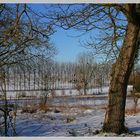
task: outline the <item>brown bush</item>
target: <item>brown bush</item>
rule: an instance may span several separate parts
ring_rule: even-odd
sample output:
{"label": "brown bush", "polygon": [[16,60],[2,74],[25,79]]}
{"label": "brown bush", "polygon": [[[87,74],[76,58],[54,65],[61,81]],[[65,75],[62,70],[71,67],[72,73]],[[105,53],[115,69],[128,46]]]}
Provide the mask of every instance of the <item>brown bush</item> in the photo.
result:
{"label": "brown bush", "polygon": [[26,107],[22,108],[21,114],[22,113],[36,113],[37,109],[38,108],[34,107],[30,106],[32,107]]}
{"label": "brown bush", "polygon": [[136,92],[140,92],[140,75],[136,75],[135,79],[134,88],[136,91]]}
{"label": "brown bush", "polygon": [[69,123],[75,120],[75,118],[73,117],[69,117],[67,118],[66,119],[66,123]]}
{"label": "brown bush", "polygon": [[45,104],[40,104],[39,106],[39,110],[44,111],[46,113],[48,111],[50,111],[49,106],[47,104],[43,105]]}
{"label": "brown bush", "polygon": [[136,73],[134,74],[132,73],[129,79],[129,84],[133,85],[134,87],[135,92],[140,92],[140,75]]}
{"label": "brown bush", "polygon": [[140,112],[140,108],[135,109],[134,106],[133,108],[129,108],[128,110],[128,107],[125,111],[126,114],[129,115],[134,115]]}
{"label": "brown bush", "polygon": [[107,110],[107,106],[101,106],[100,109]]}

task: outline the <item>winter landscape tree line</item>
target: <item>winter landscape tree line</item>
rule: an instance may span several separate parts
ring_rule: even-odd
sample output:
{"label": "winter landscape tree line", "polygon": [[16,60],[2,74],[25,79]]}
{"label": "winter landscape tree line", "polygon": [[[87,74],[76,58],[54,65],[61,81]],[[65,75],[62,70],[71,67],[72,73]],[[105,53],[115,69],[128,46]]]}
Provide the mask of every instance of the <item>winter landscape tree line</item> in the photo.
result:
{"label": "winter landscape tree line", "polygon": [[[48,63],[52,63],[50,58],[57,52],[53,44],[50,40],[51,35],[56,32],[58,27],[66,30],[73,29],[84,32],[97,31],[100,33],[97,38],[91,37],[91,40],[86,42],[85,45],[93,50],[96,55],[101,54],[108,59],[112,60],[113,64],[111,69],[109,90],[108,99],[108,104],[102,129],[105,132],[113,132],[119,134],[127,132],[125,125],[125,109],[127,93],[127,86],[135,63],[139,55],[140,25],[140,4],[99,4],[59,5],[54,5],[53,9],[46,8],[46,12],[39,12],[35,11],[29,6],[25,4],[0,4],[0,77],[1,91],[4,96],[4,105],[0,110],[4,112],[5,135],[7,137],[7,117],[9,112],[6,92],[10,79],[14,79],[14,84],[19,83],[19,88],[22,87],[21,79],[23,79],[23,84],[30,84],[33,74],[34,76],[34,89],[37,81],[41,86],[46,85],[46,90],[50,84],[49,82],[52,77],[54,84],[56,84],[54,81],[68,80],[68,78],[64,77],[65,70],[65,66],[71,67],[70,64],[61,64],[55,63],[54,74],[52,68]],[[104,63],[95,65],[94,59],[86,59],[79,56],[80,59],[76,62],[78,63],[72,67],[74,70],[74,73],[69,72],[76,77],[73,82],[77,89],[83,88],[85,95],[88,84],[94,82],[89,77],[94,77],[100,86],[102,85],[103,77],[108,75],[108,70],[104,75],[103,66],[109,66]],[[135,83],[134,87],[136,91],[139,90],[139,84]],[[98,69],[96,75],[92,69],[93,67]],[[35,81],[35,75],[37,75],[39,80]],[[138,83],[138,74],[135,78],[136,82]],[[36,61],[37,59],[38,63],[35,67]],[[21,70],[23,70],[23,75],[21,75]],[[8,74],[12,72],[14,76]],[[26,82],[26,73],[28,79]],[[89,60],[85,64],[85,60]],[[43,73],[38,72],[40,71],[44,71]],[[41,57],[46,59],[40,59]],[[90,65],[93,63],[94,61],[94,65]],[[73,70],[69,69],[69,71],[73,71]],[[56,79],[54,80],[53,75]]]}
{"label": "winter landscape tree line", "polygon": [[100,88],[104,86],[108,86],[109,84],[109,76],[111,67],[111,63],[103,62],[98,64],[94,59],[94,58],[90,56],[91,54],[87,52],[88,53],[81,53],[77,58],[77,62],[70,63],[64,62],[66,63],[56,62],[52,60],[45,60],[45,58],[38,58],[37,57],[36,62],[32,63],[28,67],[21,65],[22,66],[16,65],[12,67],[7,67],[5,70],[6,91],[22,91],[24,92],[29,91],[44,90],[51,89],[49,90],[62,89],[69,89],[73,88],[77,89],[80,94],[80,90],[84,89],[84,93],[82,94],[86,95],[86,90],[90,88],[95,88],[99,87]]}

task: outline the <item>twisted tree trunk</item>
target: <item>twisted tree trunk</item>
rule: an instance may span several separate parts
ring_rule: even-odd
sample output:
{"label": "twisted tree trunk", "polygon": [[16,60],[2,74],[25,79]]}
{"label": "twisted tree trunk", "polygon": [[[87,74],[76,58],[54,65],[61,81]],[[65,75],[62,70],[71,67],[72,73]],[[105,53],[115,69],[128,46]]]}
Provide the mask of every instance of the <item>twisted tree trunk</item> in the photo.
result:
{"label": "twisted tree trunk", "polygon": [[107,132],[111,132],[118,133],[118,134],[122,133],[126,130],[125,127],[124,123],[125,121],[125,106],[126,102],[127,86],[130,74],[132,70],[133,65],[138,51],[139,45],[138,43],[140,31],[140,27],[139,25],[132,22],[128,22],[128,24],[127,31],[125,36],[123,45],[120,51],[120,53],[116,62],[112,67],[112,72],[110,85],[109,94],[109,100],[108,107],[106,112],[105,117],[103,128],[103,131]]}

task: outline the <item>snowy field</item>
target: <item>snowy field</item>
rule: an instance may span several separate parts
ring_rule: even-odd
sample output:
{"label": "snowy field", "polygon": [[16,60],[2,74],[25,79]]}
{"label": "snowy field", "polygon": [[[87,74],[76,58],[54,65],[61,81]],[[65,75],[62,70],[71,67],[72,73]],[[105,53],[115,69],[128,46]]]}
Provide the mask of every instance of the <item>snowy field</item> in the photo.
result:
{"label": "snowy field", "polygon": [[[25,91],[13,92],[9,92],[8,90],[7,95],[7,97],[10,98],[14,98],[19,96],[23,94],[27,96],[33,96],[40,97],[42,95],[42,91],[31,91],[29,92]],[[106,94],[106,96],[109,90],[109,86],[104,86],[102,87],[95,88],[89,89],[87,89],[87,94],[90,95],[101,95]],[[61,89],[57,90],[54,90],[56,96],[66,96],[79,95],[79,91],[78,91],[75,89]],[[128,85],[127,89],[127,93],[130,94],[130,93],[133,89],[133,86],[132,85]],[[52,94],[50,89],[50,91],[49,96],[53,95]],[[83,93],[83,91],[81,88],[81,92]],[[0,94],[2,94],[1,92]]]}
{"label": "snowy field", "polygon": [[[26,91],[22,91],[16,92],[7,91],[7,96],[8,98],[12,98],[17,97],[23,94],[25,94],[27,96],[35,96],[40,97],[38,96],[42,95],[42,91],[28,91],[30,92]],[[66,96],[70,95],[68,96],[75,95],[79,95],[79,91],[78,91],[75,89],[60,89],[58,90],[54,90],[56,96]],[[101,89],[101,87],[97,88],[87,89],[87,94],[93,95],[94,94],[107,94],[109,89],[109,88],[107,85],[106,87],[102,87]],[[49,92],[49,96],[51,96],[51,89]],[[82,88],[81,91],[82,92],[83,92]]]}
{"label": "snowy field", "polygon": [[[46,107],[40,107],[38,103],[41,101],[39,100],[25,100],[19,101],[15,100],[11,103],[19,104],[17,105],[19,106],[17,111],[16,116],[13,116],[13,122],[15,130],[15,134],[10,128],[8,134],[11,136],[48,136],[46,137],[53,136],[68,136],[66,137],[73,136],[118,136],[114,134],[97,133],[102,127],[104,119],[105,111],[107,104],[107,97],[108,87],[103,87],[102,90],[102,94],[99,95],[95,93],[98,93],[99,89],[90,89],[90,92],[96,94],[89,94],[86,96],[75,96],[76,90],[73,90],[71,96],[61,96],[62,92],[58,91],[55,92],[57,92],[57,96],[53,98],[48,98]],[[127,114],[126,112],[125,124],[129,129],[131,131],[140,136],[140,99],[138,102],[137,110],[138,108],[139,110],[136,114],[130,111],[134,106],[133,98],[127,97],[126,106]],[[133,134],[123,134],[119,136],[136,136]],[[128,86],[128,92],[132,90],[132,86]],[[65,95],[69,95],[69,91],[65,91]],[[33,110],[33,112],[27,112],[27,109]],[[11,112],[12,115],[15,112]],[[0,119],[2,119],[1,116]]]}
{"label": "snowy field", "polygon": [[[27,114],[21,115],[19,112],[17,119],[17,121],[16,126],[17,124],[16,130],[18,135],[21,136],[97,136],[97,134],[95,134],[96,131],[101,129],[102,127],[104,116],[104,110],[92,110],[90,109],[77,114],[71,116],[75,118],[74,119],[72,122],[66,122],[67,119],[69,115],[67,116],[61,113],[43,113],[39,112],[34,114]],[[139,126],[140,120],[139,116],[140,114],[138,114],[134,116],[126,116],[126,125],[129,129],[135,133],[140,134],[140,128]],[[103,136],[106,134],[101,134],[99,135]],[[110,136],[116,135],[114,134],[110,134]],[[122,136],[124,135],[125,137],[125,135],[124,133]],[[127,136],[129,136],[130,135],[126,135]]]}
{"label": "snowy field", "polygon": [[[83,98],[79,99],[63,98],[60,101],[59,98],[56,98],[57,102],[57,104],[55,100],[53,101],[48,102],[47,107],[47,111],[38,107],[38,106],[33,103],[29,105],[25,105],[21,108],[17,110],[17,114],[15,124],[16,136],[117,136],[114,134],[104,134],[106,133],[97,134],[97,130],[101,130],[103,124],[105,112],[105,108],[107,103],[107,98],[105,97],[95,97],[93,98]],[[126,121],[125,123],[128,128],[135,133],[140,135],[140,113],[134,114],[130,114],[126,113]],[[127,106],[125,107],[129,109],[132,108],[134,104],[132,99],[128,97],[127,102]],[[26,107],[33,108],[37,108],[35,112],[31,113],[23,112],[23,109]],[[123,134],[119,136],[133,136],[135,135],[127,134]],[[140,102],[138,102],[138,109],[140,106]],[[10,131],[9,129],[9,134],[12,135]]]}

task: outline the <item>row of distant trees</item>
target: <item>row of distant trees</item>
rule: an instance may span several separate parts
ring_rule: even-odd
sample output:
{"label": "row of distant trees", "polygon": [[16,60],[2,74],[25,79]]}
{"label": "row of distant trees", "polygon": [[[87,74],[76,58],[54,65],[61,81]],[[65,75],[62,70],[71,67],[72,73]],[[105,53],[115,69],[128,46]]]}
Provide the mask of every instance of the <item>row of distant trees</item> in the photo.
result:
{"label": "row of distant trees", "polygon": [[103,86],[108,85],[109,81],[109,75],[111,67],[111,63],[104,62],[100,63],[97,63],[92,54],[88,52],[84,53],[80,53],[77,57],[77,61],[73,63],[69,63],[65,62],[65,63],[56,62],[50,59],[47,59],[47,60],[43,57],[39,57],[33,62],[29,62],[28,64],[29,66],[27,67],[16,65],[13,67],[7,67],[6,72],[6,90],[40,90],[59,89],[72,88],[76,88],[79,92],[81,94],[83,93],[85,96],[87,93],[87,89],[97,87],[101,88]]}

